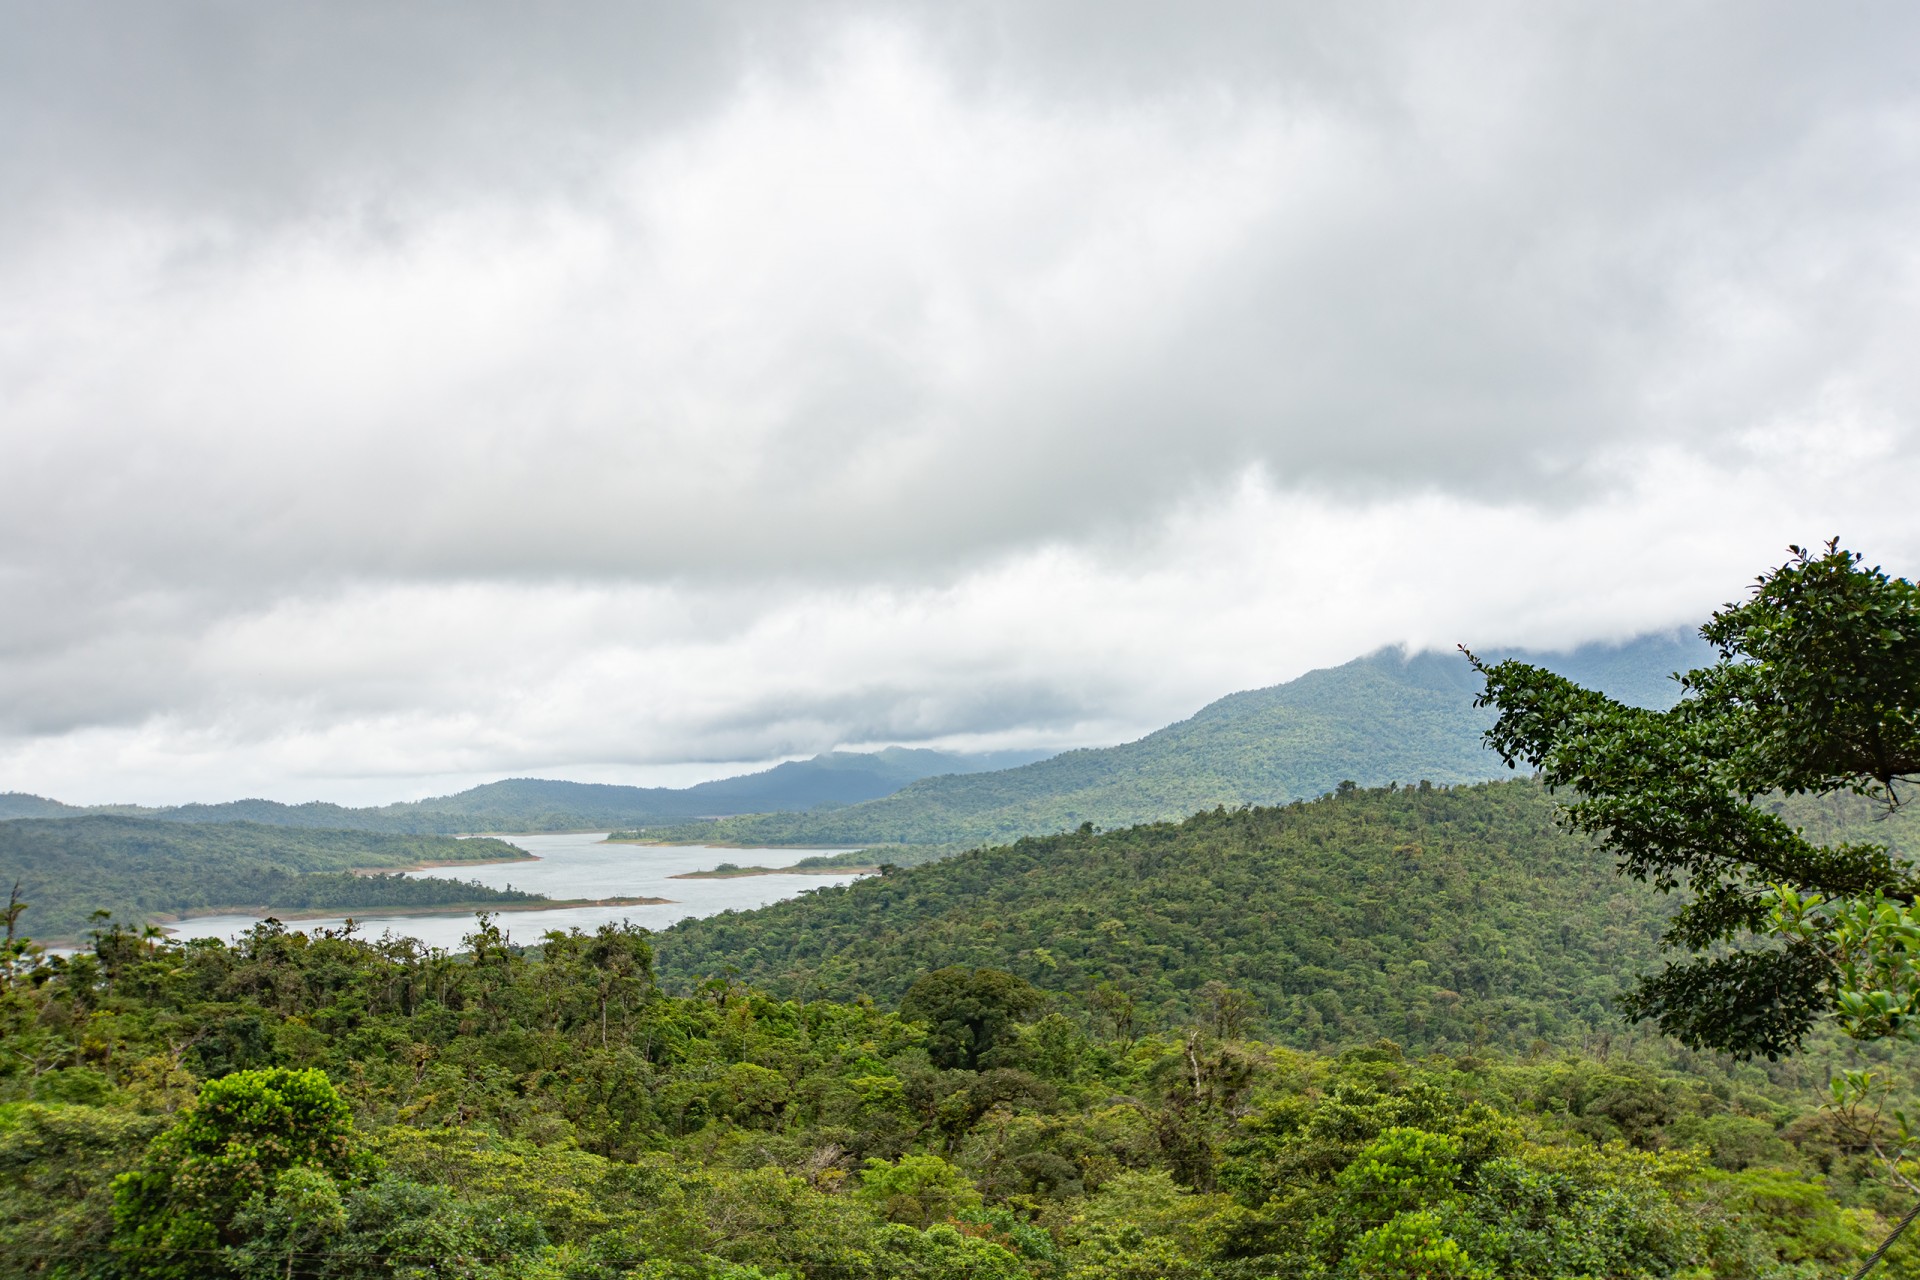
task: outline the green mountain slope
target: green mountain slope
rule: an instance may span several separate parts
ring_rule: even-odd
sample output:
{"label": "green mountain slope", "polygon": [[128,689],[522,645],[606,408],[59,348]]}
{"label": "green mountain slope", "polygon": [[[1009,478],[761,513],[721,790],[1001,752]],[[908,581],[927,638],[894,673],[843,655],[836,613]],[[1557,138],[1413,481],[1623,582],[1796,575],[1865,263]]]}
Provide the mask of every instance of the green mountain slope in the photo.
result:
{"label": "green mountain slope", "polygon": [[[1388,782],[1454,784],[1497,778],[1507,771],[1480,740],[1492,717],[1471,704],[1480,682],[1459,654],[1423,653],[1411,656],[1389,649],[1270,688],[1231,694],[1178,723],[1121,746],[1073,751],[1015,769],[921,780],[885,798],[824,813],[759,815],[649,832],[653,838],[720,841],[749,845],[889,844],[944,845],[990,841],[1073,828],[1087,821],[1105,827],[1177,818],[1218,805],[1274,804],[1323,794],[1346,779],[1370,786]],[[1705,648],[1697,639],[1669,635],[1533,658],[1569,676],[1643,705],[1667,705],[1678,693],[1667,675],[1703,661]]]}
{"label": "green mountain slope", "polygon": [[[1443,1048],[1493,1042],[1522,1049],[1538,1038],[1565,1044],[1618,1023],[1609,1011],[1614,996],[1658,961],[1657,939],[1673,902],[1616,875],[1612,861],[1557,825],[1555,800],[1536,782],[1514,780],[1456,788],[1359,790],[1277,808],[1208,811],[1176,823],[1037,837],[806,894],[759,910],[685,921],[656,936],[661,971],[681,982],[725,972],[785,994],[843,1000],[863,993],[892,1004],[919,973],[954,964],[1006,968],[1040,987],[1086,1000],[1106,982],[1137,1003],[1146,1025],[1170,1025],[1196,1012],[1194,991],[1214,978],[1252,994],[1264,1032],[1303,1048],[1387,1036],[1409,1046]],[[1788,816],[1819,836],[1888,841],[1911,858],[1920,850],[1920,816],[1878,822],[1865,802],[1797,802]]]}
{"label": "green mountain slope", "polygon": [[1611,863],[1556,826],[1552,798],[1536,783],[1516,781],[1467,787],[1360,791],[1277,808],[1200,813],[1183,822],[1035,838],[816,892],[756,911],[683,922],[656,937],[661,972],[683,981],[733,968],[746,983],[837,1000],[863,993],[893,1003],[918,973],[956,963],[1006,968],[1042,988],[1088,997],[1102,982],[1117,984],[1152,1022],[1171,1023],[1190,1012],[1194,990],[1212,978],[1253,993],[1264,1029],[1284,1042],[1307,1046],[1385,1036],[1419,1048],[1572,1039],[1610,1022],[1610,1002],[1631,978],[1654,962],[1665,909],[1655,894],[1616,878]]}
{"label": "green mountain slope", "polygon": [[31,905],[19,923],[26,933],[41,940],[73,939],[87,931],[94,910],[108,910],[115,921],[134,925],[188,911],[248,907],[285,910],[455,907],[538,901],[540,896],[436,877],[357,876],[354,868],[401,868],[427,863],[497,862],[529,857],[522,851],[497,840],[375,834],[341,831],[297,831],[248,823],[192,824],[109,816],[0,821],[0,894],[18,883],[21,898]]}
{"label": "green mountain slope", "polygon": [[894,747],[871,753],[833,752],[749,774],[681,788],[651,788],[538,779],[509,779],[476,787],[450,796],[362,809],[318,802],[295,805],[257,799],[157,808],[133,806],[75,806],[19,792],[0,793],[0,820],[108,814],[187,823],[245,822],[295,828],[449,835],[475,831],[589,830],[682,821],[720,815],[843,806],[885,796],[918,779],[934,775],[1000,769],[1034,760],[1039,752],[954,753]]}

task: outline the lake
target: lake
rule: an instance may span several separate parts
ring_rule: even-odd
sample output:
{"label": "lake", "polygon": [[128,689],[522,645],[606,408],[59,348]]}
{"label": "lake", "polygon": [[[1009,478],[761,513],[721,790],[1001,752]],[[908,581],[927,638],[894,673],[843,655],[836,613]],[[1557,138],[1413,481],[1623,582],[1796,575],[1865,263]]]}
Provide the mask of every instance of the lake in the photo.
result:
{"label": "lake", "polygon": [[[818,886],[847,883],[855,875],[778,875],[715,879],[675,880],[678,873],[710,870],[726,861],[741,865],[784,865],[827,850],[763,850],[693,846],[655,846],[605,843],[605,833],[563,833],[503,837],[506,841],[536,856],[540,861],[436,868],[407,873],[474,881],[490,887],[522,889],[555,898],[657,897],[673,900],[663,905],[580,907],[500,912],[497,922],[516,942],[534,944],[546,930],[577,928],[590,932],[605,923],[623,920],[657,931],[681,919],[765,906]],[[472,911],[438,915],[354,915],[364,937],[376,938],[385,933],[414,937],[431,946],[456,950],[475,924]],[[230,938],[260,922],[261,914],[204,915],[176,923],[174,936]],[[338,927],[345,917],[286,921],[290,929]]]}

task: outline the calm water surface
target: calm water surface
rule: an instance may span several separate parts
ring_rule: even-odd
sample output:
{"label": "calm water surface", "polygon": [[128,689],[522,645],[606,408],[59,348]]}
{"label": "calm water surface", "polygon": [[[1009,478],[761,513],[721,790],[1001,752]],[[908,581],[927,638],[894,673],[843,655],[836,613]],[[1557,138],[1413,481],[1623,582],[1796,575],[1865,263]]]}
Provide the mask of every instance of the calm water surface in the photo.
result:
{"label": "calm water surface", "polygon": [[[660,929],[681,919],[765,906],[819,886],[846,883],[851,875],[772,875],[719,880],[675,880],[670,877],[684,872],[709,870],[726,861],[741,865],[785,865],[813,854],[838,850],[728,849],[699,846],[651,846],[605,843],[605,833],[568,833],[504,837],[510,843],[536,856],[540,861],[428,869],[407,874],[476,881],[491,888],[513,887],[557,898],[652,897],[671,899],[669,905],[586,907],[500,912],[498,922],[516,942],[535,943],[547,930],[577,927],[589,932],[604,923],[627,920],[650,929]],[[471,911],[444,915],[355,915],[363,936],[378,937],[384,933],[414,937],[431,946],[457,950],[475,922]],[[176,936],[230,938],[260,922],[260,914],[199,916],[176,924]],[[287,921],[291,928],[339,927],[344,917]]]}

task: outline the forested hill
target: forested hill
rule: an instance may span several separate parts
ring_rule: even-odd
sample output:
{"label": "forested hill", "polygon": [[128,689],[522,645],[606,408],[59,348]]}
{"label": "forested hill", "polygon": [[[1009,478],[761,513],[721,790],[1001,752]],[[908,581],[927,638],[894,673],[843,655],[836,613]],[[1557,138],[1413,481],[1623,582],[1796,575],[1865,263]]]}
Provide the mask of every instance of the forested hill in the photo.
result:
{"label": "forested hill", "polygon": [[537,831],[612,829],[714,816],[848,805],[887,795],[918,779],[937,774],[1001,769],[1033,760],[1039,752],[952,753],[895,747],[872,753],[833,752],[754,773],[681,788],[649,788],[540,779],[507,779],[444,797],[361,809],[322,803],[291,805],[259,799],[158,808],[131,806],[76,806],[17,792],[0,794],[0,820],[109,814],[188,823],[247,822],[286,827],[426,834],[450,834],[480,831]]}
{"label": "forested hill", "polygon": [[[1481,683],[1458,653],[1426,652],[1411,656],[1389,648],[1334,668],[1314,671],[1286,684],[1222,697],[1190,718],[1121,746],[1068,752],[1024,767],[995,772],[924,779],[882,799],[822,813],[759,815],[649,833],[659,838],[773,845],[885,844],[950,846],[1072,829],[1085,822],[1113,826],[1178,818],[1217,805],[1273,804],[1320,795],[1347,779],[1366,786],[1390,782],[1467,783],[1505,776],[1507,771],[1480,740],[1492,717],[1471,705]],[[1668,706],[1679,691],[1668,675],[1706,662],[1709,651],[1692,636],[1662,635],[1619,646],[1589,646],[1565,654],[1521,655],[1628,702]]]}
{"label": "forested hill", "polygon": [[997,967],[1079,1000],[1130,999],[1147,1025],[1171,1025],[1194,1012],[1194,991],[1212,979],[1252,993],[1263,1032],[1302,1047],[1386,1037],[1424,1050],[1492,1042],[1523,1048],[1537,1038],[1564,1044],[1618,1024],[1610,1001],[1654,962],[1667,903],[1649,890],[1616,877],[1611,861],[1556,826],[1553,797],[1529,780],[1466,787],[1365,790],[1277,808],[1199,813],[1183,822],[1035,838],[816,892],[758,911],[683,922],[656,937],[661,972],[679,983],[729,970],[778,992],[841,1000],[863,992],[891,1005],[921,972],[957,964]]}
{"label": "forested hill", "polygon": [[450,878],[353,875],[355,868],[403,868],[428,863],[496,863],[530,856],[498,840],[289,829],[244,823],[188,824],[106,815],[0,821],[0,894],[17,884],[28,907],[18,922],[22,932],[44,941],[78,939],[90,926],[94,910],[109,910],[114,921],[131,926],[193,910],[255,907],[278,910],[362,911],[377,908],[457,908],[534,901],[539,895],[490,889]]}
{"label": "forested hill", "polygon": [[[1282,807],[1202,812],[1182,822],[1034,838],[803,895],[759,910],[683,922],[656,936],[662,972],[681,982],[727,971],[786,994],[843,999],[864,993],[891,1004],[920,972],[956,964],[1004,968],[1084,1005],[1104,983],[1137,1005],[1146,1026],[1169,1026],[1194,1013],[1194,990],[1214,979],[1253,994],[1264,1034],[1303,1048],[1386,1036],[1412,1046],[1456,1049],[1487,1041],[1523,1049],[1536,1039],[1572,1045],[1620,1024],[1609,1002],[1658,960],[1657,938],[1674,901],[1617,875],[1612,861],[1557,825],[1555,797],[1529,779],[1455,787],[1358,790]],[[1864,799],[1796,799],[1782,814],[1816,840],[1885,842],[1910,859],[1920,855],[1920,815],[1906,809],[1890,820]]]}

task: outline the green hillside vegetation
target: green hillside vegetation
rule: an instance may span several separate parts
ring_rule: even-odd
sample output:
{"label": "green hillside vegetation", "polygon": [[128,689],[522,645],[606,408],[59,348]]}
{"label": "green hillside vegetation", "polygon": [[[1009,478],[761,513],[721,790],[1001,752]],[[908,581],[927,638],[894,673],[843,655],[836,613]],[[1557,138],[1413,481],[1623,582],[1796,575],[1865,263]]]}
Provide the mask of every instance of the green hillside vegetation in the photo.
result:
{"label": "green hillside vegetation", "polygon": [[[898,1000],[915,973],[957,964],[1004,968],[1085,1008],[1121,1008],[1142,1025],[1163,1025],[1188,1013],[1197,991],[1215,980],[1250,993],[1255,1026],[1281,1043],[1308,1048],[1388,1037],[1421,1051],[1586,1043],[1621,1031],[1611,1001],[1654,963],[1671,901],[1616,875],[1611,861],[1557,825],[1555,800],[1537,783],[1516,780],[1471,786],[1358,789],[1281,807],[1203,812],[1182,822],[1035,838],[808,894],[761,910],[680,922],[658,937],[661,972],[671,982],[688,982],[726,971],[782,995]],[[1851,832],[1866,830],[1913,849],[1914,820],[1872,824],[1859,807],[1821,805],[1814,815]]]}
{"label": "green hillside vegetation", "polygon": [[889,747],[873,753],[834,751],[803,761],[787,762],[762,772],[711,781],[683,789],[684,796],[706,814],[732,814],[779,810],[801,811],[826,806],[852,804],[886,795],[924,777],[992,771],[1025,765],[1050,753],[1038,751],[946,752],[921,748]]}
{"label": "green hillside vegetation", "polygon": [[18,884],[35,932],[42,938],[72,940],[85,934],[95,910],[109,911],[114,920],[134,924],[174,918],[186,912],[248,908],[353,912],[387,908],[455,908],[545,901],[540,895],[445,878],[350,874],[353,868],[406,868],[428,863],[478,863],[528,859],[524,852],[499,840],[299,830],[239,823],[193,825],[120,817],[95,817],[0,821],[0,894]]}
{"label": "green hillside vegetation", "polygon": [[295,828],[425,834],[594,830],[674,822],[711,816],[841,806],[885,796],[918,779],[932,775],[1004,768],[1037,759],[1038,752],[955,753],[894,747],[871,753],[832,752],[745,775],[679,788],[653,788],[522,778],[486,784],[449,796],[361,809],[317,802],[295,805],[257,799],[156,808],[122,805],[81,807],[18,792],[0,793],[0,819],[110,815],[190,823],[245,822]]}
{"label": "green hillside vegetation", "polygon": [[777,994],[897,1001],[915,974],[956,964],[1002,968],[1086,1007],[1123,1006],[1140,1025],[1159,1026],[1184,1016],[1202,985],[1215,980],[1251,994],[1256,1027],[1279,1042],[1306,1048],[1390,1038],[1417,1050],[1580,1042],[1619,1026],[1610,1004],[1632,976],[1653,964],[1668,907],[1651,890],[1618,880],[1610,863],[1556,825],[1553,798],[1528,781],[1453,788],[1362,789],[1281,807],[1208,811],[1179,822],[1036,837],[813,893],[760,910],[682,922],[658,936],[660,972],[672,984],[727,971]]}
{"label": "green hillside vegetation", "polygon": [[[1121,746],[1073,751],[1012,770],[924,779],[885,798],[822,813],[759,815],[621,834],[622,838],[760,845],[961,846],[1071,829],[1085,822],[1108,827],[1177,819],[1201,809],[1275,804],[1322,795],[1343,781],[1454,784],[1503,777],[1508,771],[1481,739],[1493,716],[1472,706],[1480,682],[1460,655],[1390,649],[1274,687],[1232,694],[1185,720]],[[1666,676],[1701,657],[1697,640],[1655,636],[1621,647],[1596,646],[1535,660],[1649,705],[1669,705],[1679,690]],[[899,863],[926,860],[926,853],[895,855]]]}
{"label": "green hillside vegetation", "polygon": [[[1228,992],[1164,1031],[1122,1034],[1071,1006],[1050,1010],[1013,976],[968,970],[891,974],[914,1018],[860,1002],[786,1001],[724,979],[677,998],[654,986],[643,933],[549,934],[535,955],[483,924],[464,959],[393,942],[261,928],[238,942],[161,943],[110,930],[87,955],[49,961],[27,954],[0,970],[0,1277],[467,1277],[471,1280],[1330,1280],[1334,1277],[1615,1277],[1804,1280],[1846,1273],[1905,1207],[1849,1128],[1821,1110],[1789,1072],[1707,1059],[1541,1054],[1412,1057],[1388,1042],[1312,1054],[1254,1040]],[[1915,1277],[1920,1261],[1903,1242],[1883,1275]]]}

